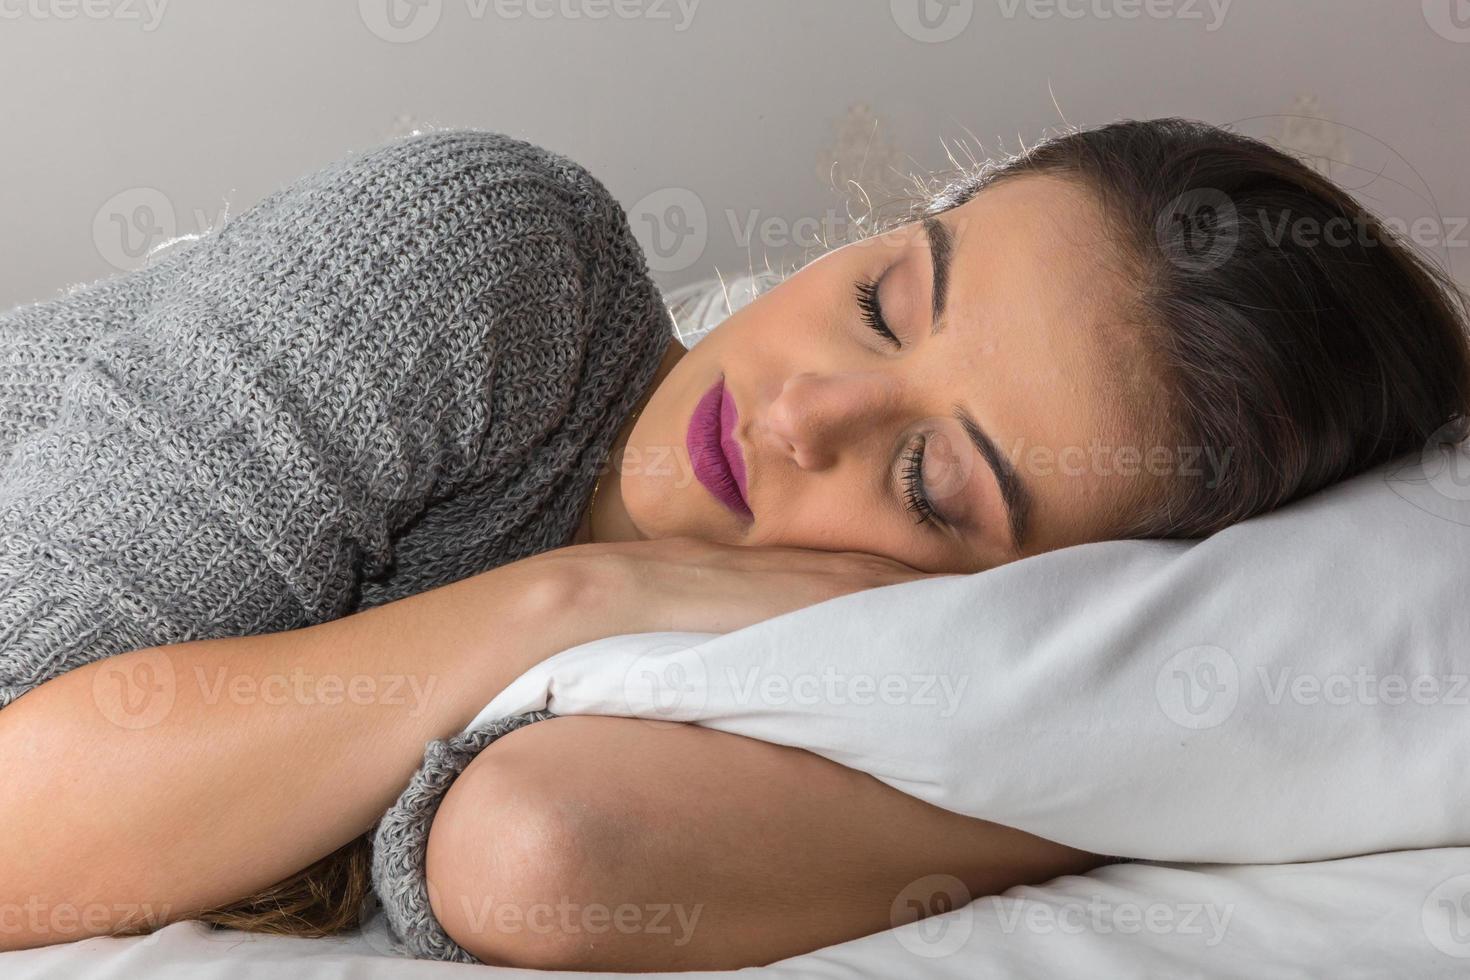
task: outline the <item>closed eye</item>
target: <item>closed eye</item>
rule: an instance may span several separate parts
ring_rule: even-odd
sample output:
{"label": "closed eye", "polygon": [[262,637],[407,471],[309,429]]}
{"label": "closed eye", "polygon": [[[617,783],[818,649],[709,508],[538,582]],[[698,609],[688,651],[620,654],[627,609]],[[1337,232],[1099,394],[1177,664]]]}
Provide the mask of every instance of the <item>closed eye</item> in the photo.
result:
{"label": "closed eye", "polygon": [[[926,440],[921,439],[907,447],[903,455],[902,491],[905,507],[916,516],[916,523],[937,527],[942,520],[923,485],[923,466]],[[904,346],[886,322],[879,298],[879,280],[865,278],[856,285],[857,302],[863,321],[888,344],[898,350]]]}
{"label": "closed eye", "polygon": [[883,313],[879,299],[879,281],[875,279],[863,279],[856,284],[856,299],[863,321],[888,344],[900,350],[903,345],[888,325]]}
{"label": "closed eye", "polygon": [[942,521],[923,484],[923,469],[926,440],[922,438],[903,452],[905,464],[903,478],[905,507],[916,516],[915,523],[937,526]]}

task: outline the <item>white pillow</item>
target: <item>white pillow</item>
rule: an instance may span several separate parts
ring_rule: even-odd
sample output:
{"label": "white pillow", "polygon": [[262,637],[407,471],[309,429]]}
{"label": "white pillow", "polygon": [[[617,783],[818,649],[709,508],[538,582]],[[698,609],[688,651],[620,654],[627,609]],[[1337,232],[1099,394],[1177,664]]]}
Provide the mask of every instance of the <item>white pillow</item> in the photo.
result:
{"label": "white pillow", "polygon": [[1469,443],[1457,453],[1385,466],[1200,541],[1106,542],[1067,548],[975,574],[903,583],[832,600],[727,634],[651,633],[609,638],[573,648],[532,669],[494,700],[470,725],[532,709],[687,721],[816,752],[937,805],[1100,853],[1170,861],[1287,862],[1396,849],[1470,845],[1470,613],[1465,600],[1470,567]]}
{"label": "white pillow", "polygon": [[780,276],[773,272],[762,272],[733,277],[728,280],[721,277],[697,281],[664,293],[664,300],[672,315],[676,335],[686,349],[692,347],[728,317],[780,281]]}

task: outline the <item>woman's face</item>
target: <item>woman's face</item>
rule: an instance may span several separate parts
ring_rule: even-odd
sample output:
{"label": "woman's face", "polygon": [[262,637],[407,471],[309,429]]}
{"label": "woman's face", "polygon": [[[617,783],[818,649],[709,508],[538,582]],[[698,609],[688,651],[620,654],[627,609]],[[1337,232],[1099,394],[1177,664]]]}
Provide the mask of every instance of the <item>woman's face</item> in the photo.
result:
{"label": "woman's face", "polygon": [[[1116,461],[1121,446],[1144,447],[1137,420],[1148,411],[1146,379],[1138,364],[1133,338],[1114,321],[1127,294],[1110,264],[1098,207],[1081,187],[1056,177],[1025,176],[998,183],[944,214],[826,254],[734,314],[674,363],[627,434],[616,485],[629,535],[653,538],[686,535],[733,544],[788,546],[879,554],[930,572],[969,572],[1062,546],[1103,538],[1137,487]],[[728,504],[715,488],[722,482],[740,487]],[[691,422],[697,434],[693,466],[689,450]]]}

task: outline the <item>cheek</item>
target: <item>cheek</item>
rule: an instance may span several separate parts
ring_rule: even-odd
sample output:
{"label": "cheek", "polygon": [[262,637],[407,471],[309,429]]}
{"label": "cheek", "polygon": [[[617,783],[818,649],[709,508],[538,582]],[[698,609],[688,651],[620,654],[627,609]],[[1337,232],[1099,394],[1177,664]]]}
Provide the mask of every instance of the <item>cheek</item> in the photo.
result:
{"label": "cheek", "polygon": [[699,495],[705,492],[693,476],[684,447],[673,439],[660,438],[656,441],[629,446],[622,468],[620,484],[624,505],[630,517],[642,533],[650,537],[668,537],[673,535],[698,533],[701,510]]}
{"label": "cheek", "polygon": [[779,489],[780,503],[774,506],[768,506],[753,544],[833,551],[860,551],[875,554],[892,555],[901,545],[902,528],[887,515],[876,512],[869,504],[852,502],[850,492],[841,492],[813,484]]}

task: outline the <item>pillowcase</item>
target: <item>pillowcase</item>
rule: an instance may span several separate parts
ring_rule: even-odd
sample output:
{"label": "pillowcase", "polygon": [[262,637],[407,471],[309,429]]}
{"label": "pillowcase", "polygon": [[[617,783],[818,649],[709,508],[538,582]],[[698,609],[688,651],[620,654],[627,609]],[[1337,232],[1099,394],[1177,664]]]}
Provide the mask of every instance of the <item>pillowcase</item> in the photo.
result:
{"label": "pillowcase", "polygon": [[675,334],[686,349],[691,348],[707,335],[729,316],[781,281],[781,277],[771,270],[736,276],[728,280],[721,277],[697,281],[665,292],[664,300],[674,322]]}
{"label": "pillowcase", "polygon": [[1099,853],[1168,861],[1283,862],[1470,843],[1470,683],[1470,615],[1466,602],[1470,545],[1470,444],[1384,466],[1199,541],[1107,541],[1062,549],[982,572],[909,582],[847,595],[724,634],[660,632],[611,637],[571,648],[530,670],[492,701],[468,727],[534,709],[683,721],[815,752],[936,805]]}

